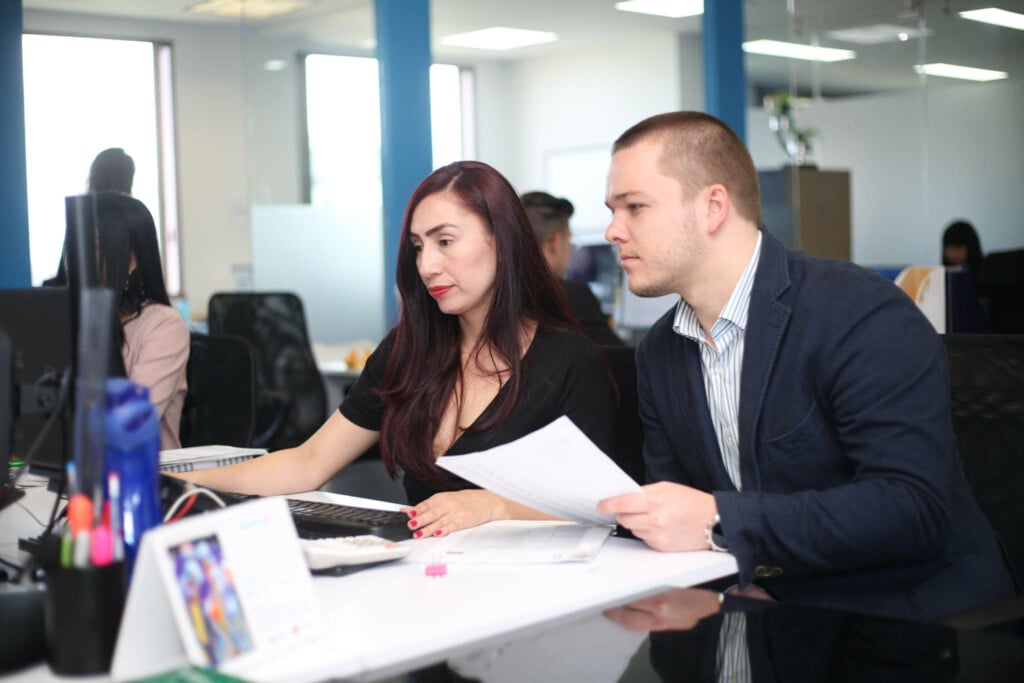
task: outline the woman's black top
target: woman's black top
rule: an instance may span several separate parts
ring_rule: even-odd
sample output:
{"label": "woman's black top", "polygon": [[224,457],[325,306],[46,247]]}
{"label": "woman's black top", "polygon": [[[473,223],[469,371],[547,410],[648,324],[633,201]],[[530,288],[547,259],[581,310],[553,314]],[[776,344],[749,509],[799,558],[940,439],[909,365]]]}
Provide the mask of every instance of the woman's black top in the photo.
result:
{"label": "woman's black top", "polygon": [[[596,348],[588,338],[566,331],[555,330],[541,325],[522,361],[523,378],[520,393],[508,418],[504,423],[483,431],[465,430],[444,455],[458,455],[480,451],[510,442],[545,426],[565,414],[605,453],[613,453],[615,438],[615,417],[616,397],[612,382]],[[381,402],[374,390],[380,383],[393,337],[389,335],[368,360],[364,370],[339,409],[344,416],[359,427],[380,431],[382,415]],[[426,484],[408,473],[404,473],[404,484],[410,505],[415,505],[441,490],[456,490],[479,487],[442,470],[447,485],[442,489]],[[478,424],[495,411],[497,403],[508,392],[506,383],[474,424]]]}

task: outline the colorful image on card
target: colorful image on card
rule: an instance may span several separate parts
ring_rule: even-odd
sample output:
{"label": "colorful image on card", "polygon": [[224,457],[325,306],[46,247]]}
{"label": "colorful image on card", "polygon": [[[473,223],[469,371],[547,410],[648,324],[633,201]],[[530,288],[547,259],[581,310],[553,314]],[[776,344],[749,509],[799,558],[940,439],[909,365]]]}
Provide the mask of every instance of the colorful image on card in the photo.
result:
{"label": "colorful image on card", "polygon": [[189,621],[197,640],[204,651],[209,664],[215,666],[253,649],[253,639],[241,605],[230,568],[225,561],[219,539],[214,535],[186,542],[168,549],[172,559],[175,579],[185,603]]}

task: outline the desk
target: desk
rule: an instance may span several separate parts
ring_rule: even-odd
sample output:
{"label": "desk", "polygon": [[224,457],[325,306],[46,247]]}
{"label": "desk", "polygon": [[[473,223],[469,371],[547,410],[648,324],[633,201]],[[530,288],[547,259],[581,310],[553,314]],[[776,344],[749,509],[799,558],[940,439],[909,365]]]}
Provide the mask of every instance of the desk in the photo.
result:
{"label": "desk", "polygon": [[[737,572],[733,556],[708,551],[687,553],[659,553],[634,540],[611,538],[593,562],[513,566],[450,564],[444,578],[426,577],[423,565],[437,539],[414,541],[414,552],[404,560],[342,577],[319,577],[313,582],[328,623],[328,634],[286,658],[261,669],[260,680],[300,681],[370,675],[375,672],[408,670],[442,660],[446,652],[541,623],[616,604],[672,586],[691,586]],[[322,492],[311,492],[300,497],[394,509],[392,504]],[[24,497],[26,509],[47,511],[53,495],[35,489]],[[10,679],[18,681],[55,679],[42,663]],[[5,536],[18,525],[7,525],[8,509],[0,515],[0,528]]]}
{"label": "desk", "polygon": [[[702,589],[655,590],[655,584],[690,583],[678,580],[681,571],[710,575],[732,570],[729,555],[698,553],[675,555],[650,554],[622,539],[609,539],[609,545],[591,565],[510,568],[450,566],[450,576],[429,581],[412,562],[335,578],[317,578],[314,585],[329,614],[332,635],[310,653],[305,669],[265,672],[285,680],[307,680],[325,676],[354,681],[483,681],[487,683],[527,683],[538,681],[589,683],[650,683],[654,681],[713,681],[719,644],[729,632],[722,629],[725,614],[745,613],[744,634],[752,680],[785,683],[796,681],[1014,681],[1024,679],[1024,597],[1011,604],[999,628],[983,630],[963,618],[958,628],[902,622],[797,606],[727,598],[718,613],[699,618],[678,607],[680,597],[714,606],[718,596]],[[627,629],[605,618],[603,608],[635,599],[647,594],[675,608],[661,612],[669,618],[657,632]],[[4,678],[12,683],[58,680],[42,663]],[[0,514],[0,532],[6,541],[19,520],[32,527],[29,511],[9,509]],[[46,497],[32,491],[23,499],[33,514],[48,510]],[[313,492],[302,497],[325,500],[356,500]],[[90,676],[76,681],[107,680]]]}

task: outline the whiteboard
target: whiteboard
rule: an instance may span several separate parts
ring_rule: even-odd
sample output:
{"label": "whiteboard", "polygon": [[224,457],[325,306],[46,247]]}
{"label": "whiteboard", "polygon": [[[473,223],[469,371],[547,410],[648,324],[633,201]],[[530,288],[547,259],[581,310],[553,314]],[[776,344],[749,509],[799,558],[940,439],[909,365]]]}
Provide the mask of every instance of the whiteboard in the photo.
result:
{"label": "whiteboard", "polygon": [[570,221],[570,226],[575,235],[602,235],[610,221],[610,213],[604,202],[607,176],[611,155],[610,144],[583,148],[550,151],[545,155],[544,164],[545,191],[556,196],[566,198],[574,205],[575,211]]}
{"label": "whiteboard", "polygon": [[327,344],[336,344],[354,340],[380,340],[385,333],[383,231],[380,207],[361,207],[354,203],[349,207],[328,207],[305,205],[252,205],[252,287],[262,291],[289,291],[298,294],[303,302],[312,341]]}

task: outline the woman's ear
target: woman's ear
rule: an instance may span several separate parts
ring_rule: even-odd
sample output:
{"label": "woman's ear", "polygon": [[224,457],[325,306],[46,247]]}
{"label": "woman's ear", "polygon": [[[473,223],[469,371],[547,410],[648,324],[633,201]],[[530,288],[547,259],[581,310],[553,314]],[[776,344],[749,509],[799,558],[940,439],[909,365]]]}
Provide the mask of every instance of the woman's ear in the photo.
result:
{"label": "woman's ear", "polygon": [[137,261],[136,257],[134,253],[130,253],[130,257],[128,269],[128,274],[131,275],[137,268]]}

